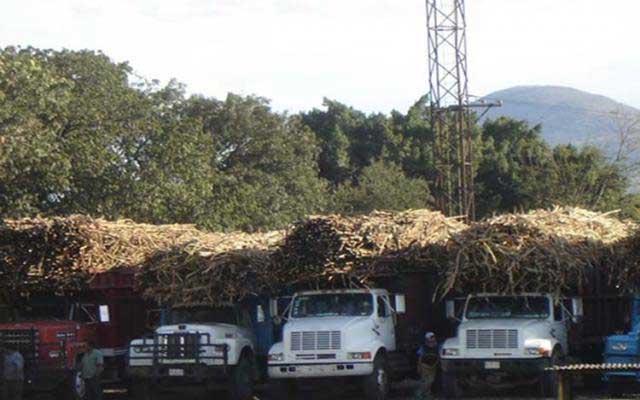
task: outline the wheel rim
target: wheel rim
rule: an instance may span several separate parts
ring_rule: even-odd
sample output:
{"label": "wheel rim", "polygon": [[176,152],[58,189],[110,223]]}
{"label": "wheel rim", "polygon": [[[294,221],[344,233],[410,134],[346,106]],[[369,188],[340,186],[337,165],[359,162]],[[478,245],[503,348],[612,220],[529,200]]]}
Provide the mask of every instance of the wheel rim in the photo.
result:
{"label": "wheel rim", "polygon": [[81,378],[79,373],[75,373],[74,378],[73,387],[75,395],[79,398],[84,398],[86,390],[84,380]]}
{"label": "wheel rim", "polygon": [[384,370],[385,369],[379,368],[377,371],[376,379],[380,394],[381,393],[386,393],[386,374]]}

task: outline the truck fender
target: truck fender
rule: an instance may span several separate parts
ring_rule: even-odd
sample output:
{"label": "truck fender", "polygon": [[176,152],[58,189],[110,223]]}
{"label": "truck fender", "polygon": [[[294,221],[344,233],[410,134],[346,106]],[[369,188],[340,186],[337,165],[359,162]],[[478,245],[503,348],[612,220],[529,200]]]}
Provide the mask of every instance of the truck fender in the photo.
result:
{"label": "truck fender", "polygon": [[550,356],[550,357],[554,354],[559,354],[560,358],[560,359],[564,359],[567,355],[561,344],[557,341],[556,340],[554,344],[552,341],[552,350]]}
{"label": "truck fender", "polygon": [[373,347],[377,350],[371,352],[372,354],[372,363],[378,355],[382,356],[386,358],[387,354],[387,350],[382,343],[376,343],[376,346]]}
{"label": "truck fender", "polygon": [[237,338],[237,344],[236,351],[230,355],[229,364],[236,365],[239,361],[244,352],[248,350],[253,354],[255,354],[254,345],[249,339],[245,338]]}
{"label": "truck fender", "polygon": [[551,351],[549,354],[549,358],[551,358],[553,354],[555,354],[559,352],[560,356],[561,359],[565,357],[566,355],[561,343],[556,339],[554,338],[550,338],[551,346]]}

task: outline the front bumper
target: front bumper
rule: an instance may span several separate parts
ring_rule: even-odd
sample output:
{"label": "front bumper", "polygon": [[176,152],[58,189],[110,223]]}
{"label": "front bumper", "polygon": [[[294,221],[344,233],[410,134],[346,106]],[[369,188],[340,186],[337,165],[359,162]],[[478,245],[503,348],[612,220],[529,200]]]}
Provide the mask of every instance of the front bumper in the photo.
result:
{"label": "front bumper", "polygon": [[52,391],[68,380],[71,375],[71,371],[64,369],[44,369],[30,371],[25,371],[24,391],[29,392],[47,392]]}
{"label": "front bumper", "polygon": [[374,368],[372,362],[347,362],[345,363],[319,363],[297,364],[270,364],[268,367],[268,374],[270,378],[277,379],[306,378],[340,377],[361,376],[372,374]]}
{"label": "front bumper", "polygon": [[230,368],[223,366],[212,366],[204,364],[160,364],[162,365],[142,367],[141,366],[133,367],[129,367],[127,370],[128,377],[154,381],[163,384],[183,384],[198,383],[210,381],[226,380],[230,374]]}
{"label": "front bumper", "polygon": [[441,359],[442,371],[449,373],[454,373],[457,375],[467,374],[476,375],[481,375],[504,374],[512,376],[529,376],[542,374],[545,368],[550,366],[550,358],[529,358],[513,359]]}

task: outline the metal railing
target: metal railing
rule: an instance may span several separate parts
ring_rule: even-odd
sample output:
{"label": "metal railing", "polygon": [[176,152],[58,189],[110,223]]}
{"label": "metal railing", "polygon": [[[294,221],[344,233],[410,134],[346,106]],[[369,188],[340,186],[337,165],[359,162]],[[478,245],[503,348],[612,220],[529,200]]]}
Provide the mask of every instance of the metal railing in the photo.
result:
{"label": "metal railing", "polygon": [[63,371],[68,368],[67,361],[67,338],[62,339],[54,342],[41,342],[39,333],[37,329],[6,329],[0,330],[0,345],[11,345],[21,354],[25,362],[24,369],[26,380],[36,380],[41,370],[59,370]]}
{"label": "metal railing", "polygon": [[213,365],[217,361],[222,361],[222,367],[228,367],[229,361],[229,348],[227,344],[213,343],[210,334],[206,333],[173,333],[169,334],[155,334],[152,336],[143,338],[142,343],[130,345],[129,356],[130,360],[142,361],[146,360],[151,361],[156,374],[159,367],[169,367],[173,365],[188,364],[208,364]]}

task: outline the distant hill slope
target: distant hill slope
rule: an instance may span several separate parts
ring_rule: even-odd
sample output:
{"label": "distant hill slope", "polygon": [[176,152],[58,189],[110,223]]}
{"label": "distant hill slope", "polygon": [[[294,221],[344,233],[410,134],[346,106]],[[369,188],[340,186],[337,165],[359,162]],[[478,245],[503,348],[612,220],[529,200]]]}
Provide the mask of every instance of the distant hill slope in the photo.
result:
{"label": "distant hill slope", "polygon": [[503,101],[503,106],[489,111],[483,119],[494,119],[500,116],[505,116],[520,120],[527,120],[531,125],[542,124],[542,136],[551,144],[572,143],[577,145],[589,143],[595,143],[605,144],[611,141],[610,136],[614,130],[614,117],[613,112],[634,113],[640,114],[639,110],[623,104],[604,96],[589,93],[568,87],[548,86],[519,86],[488,94],[484,99],[499,100]]}

